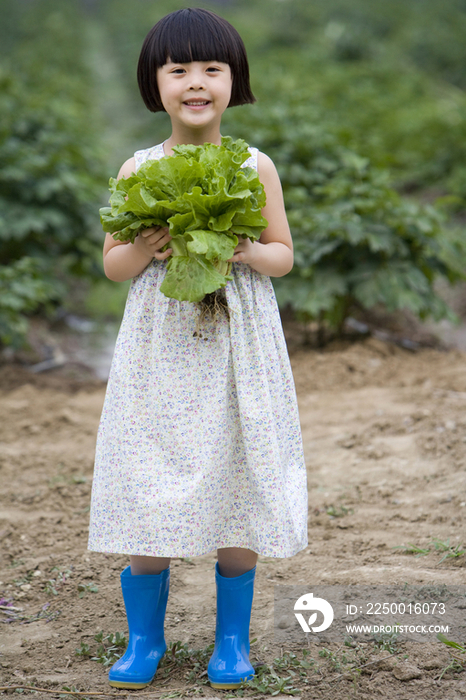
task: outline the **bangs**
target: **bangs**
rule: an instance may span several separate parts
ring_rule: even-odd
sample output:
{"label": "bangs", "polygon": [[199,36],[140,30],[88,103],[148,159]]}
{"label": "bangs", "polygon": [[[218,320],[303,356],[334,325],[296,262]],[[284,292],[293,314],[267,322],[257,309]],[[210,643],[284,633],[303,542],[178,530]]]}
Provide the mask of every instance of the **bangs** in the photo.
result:
{"label": "bangs", "polygon": [[174,63],[187,63],[195,61],[217,61],[229,64],[233,69],[236,62],[235,57],[231,49],[231,32],[221,30],[224,28],[213,22],[207,14],[201,17],[185,9],[174,15],[168,15],[154,46],[154,57],[157,67],[162,67],[169,60]]}
{"label": "bangs", "polygon": [[229,107],[256,102],[250,86],[249,69],[245,47],[240,36],[231,24],[211,11],[198,8],[186,8],[169,14],[160,20],[151,30],[144,41],[139,59],[137,74],[139,88],[146,107],[153,112],[164,111],[157,85],[157,70],[166,64],[169,60],[175,63],[183,64],[198,61],[202,62],[215,61],[228,64],[232,75],[232,92]]}

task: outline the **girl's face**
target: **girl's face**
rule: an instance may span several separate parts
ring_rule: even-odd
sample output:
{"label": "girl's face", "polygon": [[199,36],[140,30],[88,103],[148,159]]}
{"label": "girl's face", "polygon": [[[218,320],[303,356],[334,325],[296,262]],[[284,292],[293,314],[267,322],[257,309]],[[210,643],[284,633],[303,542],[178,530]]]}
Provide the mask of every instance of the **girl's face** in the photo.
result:
{"label": "girl's face", "polygon": [[232,76],[229,64],[213,61],[204,62],[198,61],[181,64],[172,63],[169,58],[166,64],[157,70],[157,82],[162,103],[174,125],[195,130],[216,127],[220,128],[220,120],[230,101],[232,85]]}

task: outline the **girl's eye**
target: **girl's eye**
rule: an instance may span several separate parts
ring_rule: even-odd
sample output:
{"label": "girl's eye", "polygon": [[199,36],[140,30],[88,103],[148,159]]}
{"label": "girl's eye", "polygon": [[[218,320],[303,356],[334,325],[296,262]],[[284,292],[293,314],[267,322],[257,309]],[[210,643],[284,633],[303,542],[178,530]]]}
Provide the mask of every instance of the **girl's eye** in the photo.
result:
{"label": "girl's eye", "polygon": [[177,68],[172,71],[173,74],[181,74],[185,72],[185,69],[181,68]]}
{"label": "girl's eye", "polygon": [[219,72],[219,68],[215,67],[210,67],[206,70],[209,72]]}

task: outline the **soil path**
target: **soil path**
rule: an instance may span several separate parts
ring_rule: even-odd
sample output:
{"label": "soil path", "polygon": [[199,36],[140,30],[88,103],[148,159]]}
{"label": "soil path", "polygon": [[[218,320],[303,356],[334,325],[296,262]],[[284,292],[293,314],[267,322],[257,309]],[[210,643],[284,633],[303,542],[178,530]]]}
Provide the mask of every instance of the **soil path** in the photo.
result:
{"label": "soil path", "polygon": [[[292,356],[309,481],[309,548],[289,560],[260,559],[251,627],[253,661],[271,662],[282,657],[282,678],[295,672],[288,684],[304,698],[427,698],[466,698],[466,675],[435,636],[422,644],[399,639],[382,649],[372,637],[350,649],[318,638],[285,647],[275,644],[273,630],[275,584],[309,586],[320,584],[422,585],[465,584],[466,556],[459,555],[466,540],[466,354],[428,350],[412,353],[372,339],[324,353],[298,350]],[[94,635],[127,632],[118,576],[127,563],[126,557],[86,552],[89,504],[96,433],[106,386],[71,382],[56,374],[13,381],[11,368],[3,368],[0,377],[0,466],[1,470],[0,535],[3,559],[0,568],[0,665],[2,685],[26,685],[57,690],[65,688],[108,692],[107,668],[91,659],[100,646]],[[178,643],[180,666],[161,669],[150,689],[131,693],[131,697],[158,697],[169,690],[190,688],[206,696],[219,694],[203,684],[206,653],[201,654],[198,668],[192,650],[201,650],[213,642],[215,619],[214,553],[191,560],[174,560],[166,626],[167,641]],[[417,558],[395,548],[409,543],[431,551]],[[309,669],[297,665],[305,648],[314,661]],[[443,553],[433,547],[433,540],[445,543],[451,555],[439,563]],[[264,693],[256,689],[245,694],[260,698]],[[127,697],[127,691],[113,691],[117,697]],[[359,672],[351,667],[371,663]],[[41,692],[34,697],[55,697]],[[296,653],[294,664],[287,653]]]}

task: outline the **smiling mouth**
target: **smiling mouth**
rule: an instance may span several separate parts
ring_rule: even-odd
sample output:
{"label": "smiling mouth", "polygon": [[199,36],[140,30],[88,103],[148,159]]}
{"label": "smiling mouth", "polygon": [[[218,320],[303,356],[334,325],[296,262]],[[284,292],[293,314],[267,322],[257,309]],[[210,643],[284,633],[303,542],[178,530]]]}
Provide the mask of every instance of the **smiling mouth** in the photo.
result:
{"label": "smiling mouth", "polygon": [[184,105],[197,107],[198,106],[205,106],[211,103],[207,100],[189,100],[184,102]]}

